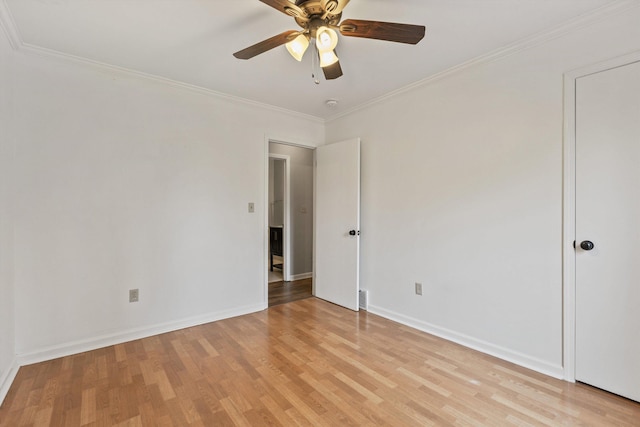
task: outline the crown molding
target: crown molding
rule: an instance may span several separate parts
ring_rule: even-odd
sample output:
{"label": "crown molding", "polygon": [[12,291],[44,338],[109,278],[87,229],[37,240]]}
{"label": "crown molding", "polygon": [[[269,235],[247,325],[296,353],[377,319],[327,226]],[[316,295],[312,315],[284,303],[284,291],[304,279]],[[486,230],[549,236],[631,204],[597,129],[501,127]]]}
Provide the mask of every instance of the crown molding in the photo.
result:
{"label": "crown molding", "polygon": [[9,42],[11,46],[14,50],[18,50],[22,45],[22,41],[21,37],[9,8],[8,7],[5,0],[0,0],[0,27],[6,35]]}
{"label": "crown molding", "polygon": [[115,73],[126,76],[159,83],[163,85],[181,89],[224,100],[236,103],[264,109],[320,124],[324,124],[325,120],[319,117],[294,111],[264,103],[228,94],[203,87],[135,70],[106,63],[38,46],[23,42],[18,50],[26,54],[60,60],[64,62],[71,62],[81,66],[88,67],[98,71]]}
{"label": "crown molding", "polygon": [[614,0],[614,1],[577,17],[555,27],[525,38],[440,72],[390,92],[354,107],[331,116],[324,120],[327,124],[340,118],[368,108],[405,93],[413,91],[469,69],[492,62],[545,43],[577,30],[587,27],[610,17],[640,6],[640,0]]}
{"label": "crown molding", "polygon": [[0,26],[4,31],[13,49],[25,53],[43,57],[53,58],[104,71],[111,72],[140,79],[153,81],[168,86],[185,90],[228,101],[272,111],[315,123],[322,124],[326,123],[323,118],[303,113],[232,95],[195,85],[127,68],[101,62],[26,43],[22,39],[9,8],[4,0],[0,0]]}

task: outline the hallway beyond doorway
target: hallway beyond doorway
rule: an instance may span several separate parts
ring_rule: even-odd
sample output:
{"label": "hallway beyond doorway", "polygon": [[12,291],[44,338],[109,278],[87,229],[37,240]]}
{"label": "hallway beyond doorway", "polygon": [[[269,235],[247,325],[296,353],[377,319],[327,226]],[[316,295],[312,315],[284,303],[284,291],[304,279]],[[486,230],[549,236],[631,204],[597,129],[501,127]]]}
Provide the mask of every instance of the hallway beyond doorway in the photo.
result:
{"label": "hallway beyond doorway", "polygon": [[287,282],[282,281],[278,282],[269,283],[269,292],[268,305],[269,307],[281,304],[308,298],[312,296],[312,278],[308,278],[295,281]]}

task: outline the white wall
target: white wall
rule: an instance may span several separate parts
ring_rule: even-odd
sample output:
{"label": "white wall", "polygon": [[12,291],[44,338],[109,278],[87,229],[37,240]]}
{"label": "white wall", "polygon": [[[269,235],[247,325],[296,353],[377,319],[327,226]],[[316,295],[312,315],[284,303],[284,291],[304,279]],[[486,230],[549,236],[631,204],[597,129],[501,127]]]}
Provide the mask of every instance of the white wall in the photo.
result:
{"label": "white wall", "polygon": [[269,226],[282,226],[284,223],[284,206],[285,178],[286,172],[284,159],[279,159],[269,158],[269,189],[270,193],[269,206]]}
{"label": "white wall", "polygon": [[[640,49],[640,10],[635,9],[546,43],[478,67],[471,68],[328,123],[327,140],[340,140],[358,136],[362,138],[362,231],[361,286],[369,290],[371,310],[548,373],[562,376],[562,192],[563,72]],[[414,295],[414,281],[423,283],[423,297]]]}
{"label": "white wall", "polygon": [[276,143],[269,143],[269,149],[270,153],[286,155],[290,156],[290,195],[291,199],[290,203],[291,233],[291,275],[304,275],[312,273],[313,251],[313,179],[314,173],[313,162],[314,154],[312,149]]}
{"label": "white wall", "polygon": [[[15,264],[16,300],[16,349],[21,361],[37,360],[114,341],[260,309],[266,307],[264,242],[266,237],[264,219],[265,135],[278,135],[294,141],[316,143],[324,141],[324,127],[321,122],[109,72],[54,59],[18,54],[15,106],[17,143],[15,176],[16,194]],[[127,292],[132,288],[140,289],[140,302],[130,305]],[[256,203],[256,213],[247,213],[247,202]]]}
{"label": "white wall", "polygon": [[11,62],[13,58],[13,54],[3,31],[0,27],[0,405],[13,377],[15,354],[14,326],[15,322],[13,276],[13,228],[12,193],[13,142],[11,128],[11,115],[12,83]]}

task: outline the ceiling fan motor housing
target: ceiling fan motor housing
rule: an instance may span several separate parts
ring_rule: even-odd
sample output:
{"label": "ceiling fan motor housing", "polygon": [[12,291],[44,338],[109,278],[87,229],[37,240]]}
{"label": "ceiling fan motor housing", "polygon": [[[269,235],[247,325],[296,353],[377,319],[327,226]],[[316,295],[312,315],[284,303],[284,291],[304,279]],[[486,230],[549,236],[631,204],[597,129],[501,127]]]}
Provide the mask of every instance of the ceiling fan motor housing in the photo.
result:
{"label": "ceiling fan motor housing", "polygon": [[304,16],[295,16],[300,14],[294,9],[291,14],[288,10],[287,13],[294,17],[298,25],[306,30],[309,29],[309,23],[319,19],[323,21],[325,25],[338,25],[342,16],[339,3],[335,0],[298,0],[295,5],[304,12]]}

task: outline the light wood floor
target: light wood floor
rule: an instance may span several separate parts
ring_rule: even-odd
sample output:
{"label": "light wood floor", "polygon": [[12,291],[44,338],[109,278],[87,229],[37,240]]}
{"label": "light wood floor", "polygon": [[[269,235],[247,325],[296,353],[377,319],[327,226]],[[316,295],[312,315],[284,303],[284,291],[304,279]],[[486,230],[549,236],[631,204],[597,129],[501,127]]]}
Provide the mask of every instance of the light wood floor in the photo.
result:
{"label": "light wood floor", "polygon": [[0,426],[100,426],[104,425],[151,426],[301,425],[312,426],[382,425],[388,426],[457,425],[465,426],[548,425],[640,426],[640,405],[591,387],[556,380],[445,341],[365,312],[355,313],[314,298],[275,306],[262,312],[199,326],[21,368],[0,412]]}
{"label": "light wood floor", "polygon": [[268,284],[268,303],[269,307],[276,305],[308,298],[312,296],[312,279],[308,278],[295,281],[287,282],[282,281],[274,282]]}

